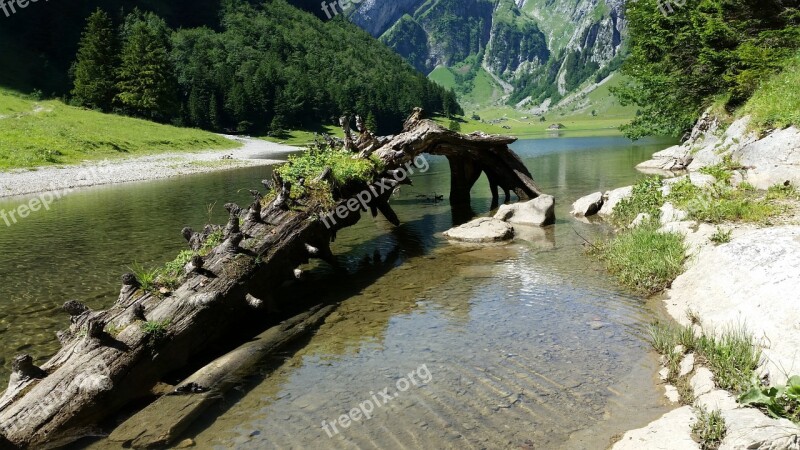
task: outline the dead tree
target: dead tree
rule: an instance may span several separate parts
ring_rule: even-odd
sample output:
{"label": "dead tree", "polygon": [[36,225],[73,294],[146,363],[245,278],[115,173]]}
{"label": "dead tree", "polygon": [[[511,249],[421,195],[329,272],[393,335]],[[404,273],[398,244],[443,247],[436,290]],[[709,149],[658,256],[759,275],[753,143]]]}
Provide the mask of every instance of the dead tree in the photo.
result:
{"label": "dead tree", "polygon": [[[72,318],[69,329],[58,334],[63,347],[39,368],[27,354],[15,358],[9,387],[0,398],[0,447],[23,448],[61,445],[96,432],[98,424],[149,393],[167,374],[195,363],[204,350],[227,340],[261,303],[258,299],[267,298],[283,283],[296,277],[298,267],[313,258],[333,260],[329,244],[339,230],[359,221],[360,210],[330,228],[323,223],[324,209],[310,200],[301,207],[292,204],[290,184],[277,177],[268,186],[276,190],[276,198],[270,203],[254,193],[255,201],[248,209],[227,205],[232,217],[226,227],[212,226],[200,233],[186,228],[183,233],[192,248],[200,248],[213,230],[224,230],[224,241],[205,256],[196,255],[187,265],[179,286],[166,295],[154,289],[146,290],[132,273],[123,276],[119,298],[105,311],[93,311],[77,302],[70,302],[65,309]],[[389,195],[402,181],[398,175],[423,153],[447,156],[452,171],[451,198],[453,205],[468,203],[470,189],[481,173],[487,173],[496,202],[498,187],[525,200],[541,194],[521,160],[508,147],[516,138],[475,133],[466,136],[446,129],[424,118],[419,108],[404,124],[403,132],[393,137],[375,137],[361,126],[362,139],[347,139],[356,159],[373,153],[382,160],[387,170],[372,181],[388,187],[366,206],[375,213],[379,212],[396,224],[400,220],[389,204]],[[368,187],[364,182],[336,187],[339,203],[346,202]],[[331,175],[322,172],[320,180]],[[349,130],[349,120],[342,125]]]}

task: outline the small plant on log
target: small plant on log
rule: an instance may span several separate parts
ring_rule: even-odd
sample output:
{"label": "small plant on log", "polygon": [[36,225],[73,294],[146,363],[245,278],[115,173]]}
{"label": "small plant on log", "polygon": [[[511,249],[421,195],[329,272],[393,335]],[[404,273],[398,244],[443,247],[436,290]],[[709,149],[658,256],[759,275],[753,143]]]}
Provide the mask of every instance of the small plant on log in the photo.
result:
{"label": "small plant on log", "polygon": [[146,335],[151,337],[156,340],[161,339],[165,337],[167,332],[167,328],[170,322],[168,319],[164,321],[149,321],[142,323],[141,328]]}
{"label": "small plant on log", "polygon": [[291,183],[291,197],[296,200],[307,195],[320,203],[329,207],[333,205],[332,187],[327,180],[315,180],[326,168],[330,168],[333,184],[337,186],[343,186],[353,182],[370,182],[381,167],[374,158],[362,158],[354,159],[352,153],[342,149],[336,149],[325,146],[309,148],[307,152],[297,156],[290,157],[288,163],[278,168],[277,172],[284,181]]}
{"label": "small plant on log", "polygon": [[224,235],[222,230],[217,230],[209,235],[207,239],[204,241],[202,246],[198,252],[199,256],[206,256],[217,246],[222,243],[224,239]]}
{"label": "small plant on log", "polygon": [[140,263],[134,263],[133,267],[128,267],[135,276],[140,285],[142,290],[146,292],[150,292],[156,290],[156,280],[159,274],[159,269],[145,269]]}

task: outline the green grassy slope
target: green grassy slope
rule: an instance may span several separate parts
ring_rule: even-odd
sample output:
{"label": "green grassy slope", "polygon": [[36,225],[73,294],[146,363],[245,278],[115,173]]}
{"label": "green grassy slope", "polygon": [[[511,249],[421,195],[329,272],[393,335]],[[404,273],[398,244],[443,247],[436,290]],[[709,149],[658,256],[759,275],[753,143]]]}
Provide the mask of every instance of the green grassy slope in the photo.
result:
{"label": "green grassy slope", "polygon": [[751,114],[755,125],[762,128],[781,128],[793,125],[800,125],[800,53],[790,60],[782,72],[765,81],[753,95],[742,109],[741,114]]}
{"label": "green grassy slope", "polygon": [[224,149],[238,147],[238,143],[208,132],[157,124],[148,121],[101,113],[68,106],[59,101],[35,101],[8,90],[0,88],[0,170],[77,163],[87,160],[96,160],[129,156],[139,156],[174,151],[184,151],[208,149]]}

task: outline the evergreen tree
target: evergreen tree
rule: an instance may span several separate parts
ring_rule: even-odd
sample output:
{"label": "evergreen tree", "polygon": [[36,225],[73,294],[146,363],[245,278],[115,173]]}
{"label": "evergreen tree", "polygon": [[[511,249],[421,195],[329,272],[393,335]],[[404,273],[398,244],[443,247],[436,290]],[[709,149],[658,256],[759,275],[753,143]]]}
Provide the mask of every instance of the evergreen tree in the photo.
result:
{"label": "evergreen tree", "polygon": [[365,124],[368,130],[374,133],[378,133],[378,123],[375,114],[371,111],[370,111],[366,119]]}
{"label": "evergreen tree", "polygon": [[170,31],[163,19],[152,13],[143,14],[137,11],[127,16],[123,32],[123,46],[121,56],[121,65],[117,74],[117,85],[118,93],[115,98],[116,103],[125,113],[150,119],[164,121],[173,117],[177,110],[177,84],[174,73],[174,68],[169,57]]}
{"label": "evergreen tree", "polygon": [[88,17],[85,29],[81,37],[76,60],[71,69],[71,74],[73,81],[73,87],[71,94],[75,103],[82,106],[105,111],[110,110],[115,91],[115,83],[114,74],[117,61],[116,54],[116,40],[112,22],[108,14],[99,8]]}

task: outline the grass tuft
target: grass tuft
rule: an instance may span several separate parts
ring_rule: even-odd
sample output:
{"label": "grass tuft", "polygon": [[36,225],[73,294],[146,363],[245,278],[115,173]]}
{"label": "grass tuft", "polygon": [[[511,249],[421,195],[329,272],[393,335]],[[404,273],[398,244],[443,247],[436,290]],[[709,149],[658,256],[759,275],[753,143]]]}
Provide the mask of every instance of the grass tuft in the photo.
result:
{"label": "grass tuft", "polygon": [[725,421],[720,410],[716,410],[709,412],[703,408],[697,409],[697,416],[698,420],[692,425],[692,436],[694,440],[700,444],[702,450],[717,450],[726,434],[727,428]]}
{"label": "grass tuft", "polygon": [[615,276],[624,285],[644,294],[651,294],[656,293],[670,286],[673,280],[683,272],[686,247],[682,235],[675,233],[661,233],[652,225],[645,225],[632,229],[623,231],[607,242],[599,244],[595,252],[604,263],[608,271]]}
{"label": "grass tuft", "polygon": [[717,230],[710,236],[710,241],[716,244],[720,244],[729,243],[732,238],[732,229],[725,230],[721,228],[717,228]]}

